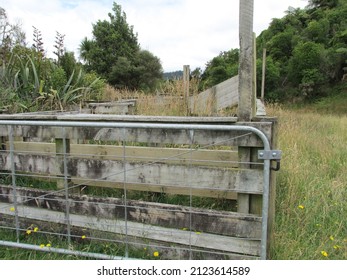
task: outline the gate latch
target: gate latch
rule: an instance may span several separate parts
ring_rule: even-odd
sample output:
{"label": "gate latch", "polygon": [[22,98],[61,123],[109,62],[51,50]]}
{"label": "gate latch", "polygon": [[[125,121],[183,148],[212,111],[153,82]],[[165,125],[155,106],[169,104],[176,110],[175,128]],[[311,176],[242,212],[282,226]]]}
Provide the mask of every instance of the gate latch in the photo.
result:
{"label": "gate latch", "polygon": [[280,162],[282,154],[282,151],[280,150],[269,150],[267,151],[263,150],[259,150],[258,153],[258,159],[269,160],[274,161],[272,160],[276,161],[276,167],[271,167],[271,170],[278,171],[280,170]]}

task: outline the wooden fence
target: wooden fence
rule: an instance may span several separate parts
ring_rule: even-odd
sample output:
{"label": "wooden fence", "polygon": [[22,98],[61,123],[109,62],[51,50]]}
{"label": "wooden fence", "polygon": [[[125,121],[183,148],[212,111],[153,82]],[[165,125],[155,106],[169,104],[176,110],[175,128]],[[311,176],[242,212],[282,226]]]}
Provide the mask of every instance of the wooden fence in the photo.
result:
{"label": "wooden fence", "polygon": [[227,80],[202,92],[195,96],[191,96],[189,100],[189,106],[190,112],[194,114],[203,115],[207,112],[216,114],[217,112],[221,110],[229,107],[233,107],[237,105],[239,100],[238,88],[239,78],[237,75]]}
{"label": "wooden fence", "polygon": [[[152,244],[153,246],[166,244],[162,258],[187,258],[189,254],[194,258],[256,259],[260,256],[261,223],[261,196],[263,192],[263,174],[262,165],[255,156],[251,156],[245,165],[244,158],[240,159],[238,151],[239,147],[255,150],[263,148],[263,142],[253,133],[246,133],[241,131],[138,128],[114,128],[35,126],[17,125],[12,127],[12,133],[6,125],[1,127],[2,150],[0,156],[0,164],[3,176],[14,173],[18,176],[34,176],[43,180],[57,181],[58,189],[68,185],[69,191],[68,201],[62,193],[36,189],[28,186],[21,186],[17,188],[18,211],[21,223],[33,221],[66,223],[64,211],[69,203],[69,222],[71,226],[94,230],[109,232],[124,236]],[[274,124],[270,121],[248,122],[237,122],[237,118],[200,118],[124,116],[81,114],[56,114],[54,115],[27,115],[25,119],[66,122],[106,121],[112,123],[159,123],[214,125],[241,125],[254,127],[262,131],[271,143],[273,135]],[[88,196],[78,192],[89,186],[112,188],[141,193],[140,192],[172,196],[185,196],[189,198],[203,197],[212,201],[207,208],[145,201],[141,194],[139,200],[125,200],[121,198]],[[3,185],[0,189],[0,214],[14,216],[9,210],[14,202],[13,187]],[[213,210],[213,205],[221,201],[230,201],[230,209]],[[23,120],[22,115],[2,116],[2,119]],[[248,207],[244,205],[244,196],[249,196]],[[236,203],[241,194],[242,202]]]}

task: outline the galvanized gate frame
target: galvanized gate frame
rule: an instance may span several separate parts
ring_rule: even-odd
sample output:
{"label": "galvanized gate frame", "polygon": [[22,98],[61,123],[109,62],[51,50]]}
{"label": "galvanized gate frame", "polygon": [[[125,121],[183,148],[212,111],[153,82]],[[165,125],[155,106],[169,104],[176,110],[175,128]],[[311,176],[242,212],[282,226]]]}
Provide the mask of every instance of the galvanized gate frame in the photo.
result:
{"label": "galvanized gate frame", "polygon": [[[62,127],[89,127],[97,128],[152,129],[166,129],[189,130],[189,131],[200,130],[229,131],[240,131],[254,133],[261,139],[264,145],[264,150],[258,151],[258,158],[264,161],[263,193],[262,220],[260,258],[265,261],[267,254],[267,241],[268,223],[269,201],[270,178],[271,160],[277,160],[277,168],[279,168],[279,162],[281,158],[281,151],[275,150],[271,150],[270,143],[265,134],[260,130],[251,126],[241,125],[223,125],[185,124],[163,123],[135,123],[127,122],[115,123],[105,122],[51,121],[32,121],[10,120],[0,120],[0,126],[9,126],[10,131],[12,131],[12,126],[39,126]],[[42,248],[39,246],[16,242],[0,241],[0,245],[5,246],[22,248],[42,251],[90,257],[100,259],[125,259],[124,257],[85,252],[74,251],[65,249],[50,247],[52,248]],[[67,182],[67,174],[65,174],[65,179]],[[12,157],[13,155],[13,149],[11,149]]]}

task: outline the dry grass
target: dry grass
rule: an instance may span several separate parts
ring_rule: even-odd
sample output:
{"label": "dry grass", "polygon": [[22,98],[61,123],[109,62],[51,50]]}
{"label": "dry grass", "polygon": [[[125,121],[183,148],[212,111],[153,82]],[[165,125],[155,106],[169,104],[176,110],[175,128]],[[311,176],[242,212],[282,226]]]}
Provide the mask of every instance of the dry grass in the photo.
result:
{"label": "dry grass", "polygon": [[198,113],[194,114],[196,116],[234,116],[236,112],[236,108],[222,110],[218,112],[214,112],[214,100],[209,100],[208,104],[204,104],[203,108],[197,101],[196,97],[199,92],[198,89],[198,80],[192,79],[189,84],[189,100],[186,99],[185,94],[185,86],[182,80],[165,81],[155,93],[148,94],[141,91],[133,91],[125,89],[115,89],[111,86],[107,86],[101,98],[102,101],[136,100],[136,114],[139,115],[164,116],[188,116],[192,114],[189,111],[187,101],[188,103],[191,98],[195,104],[194,107],[199,106]]}
{"label": "dry grass", "polygon": [[347,221],[346,217],[347,209],[346,199],[347,195],[347,116],[321,115],[311,112],[284,110],[278,107],[269,109],[270,113],[279,116],[279,146],[283,151],[282,168],[278,175],[276,208],[275,237],[271,252],[273,259],[347,259]]}

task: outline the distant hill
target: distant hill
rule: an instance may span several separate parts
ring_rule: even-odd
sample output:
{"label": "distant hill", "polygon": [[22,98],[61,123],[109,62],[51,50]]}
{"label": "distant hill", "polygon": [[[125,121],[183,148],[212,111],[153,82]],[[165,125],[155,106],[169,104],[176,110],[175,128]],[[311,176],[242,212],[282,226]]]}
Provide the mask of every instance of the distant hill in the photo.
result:
{"label": "distant hill", "polygon": [[181,79],[183,78],[183,71],[181,70],[177,71],[171,72],[166,72],[163,74],[163,78],[166,80],[170,80]]}

